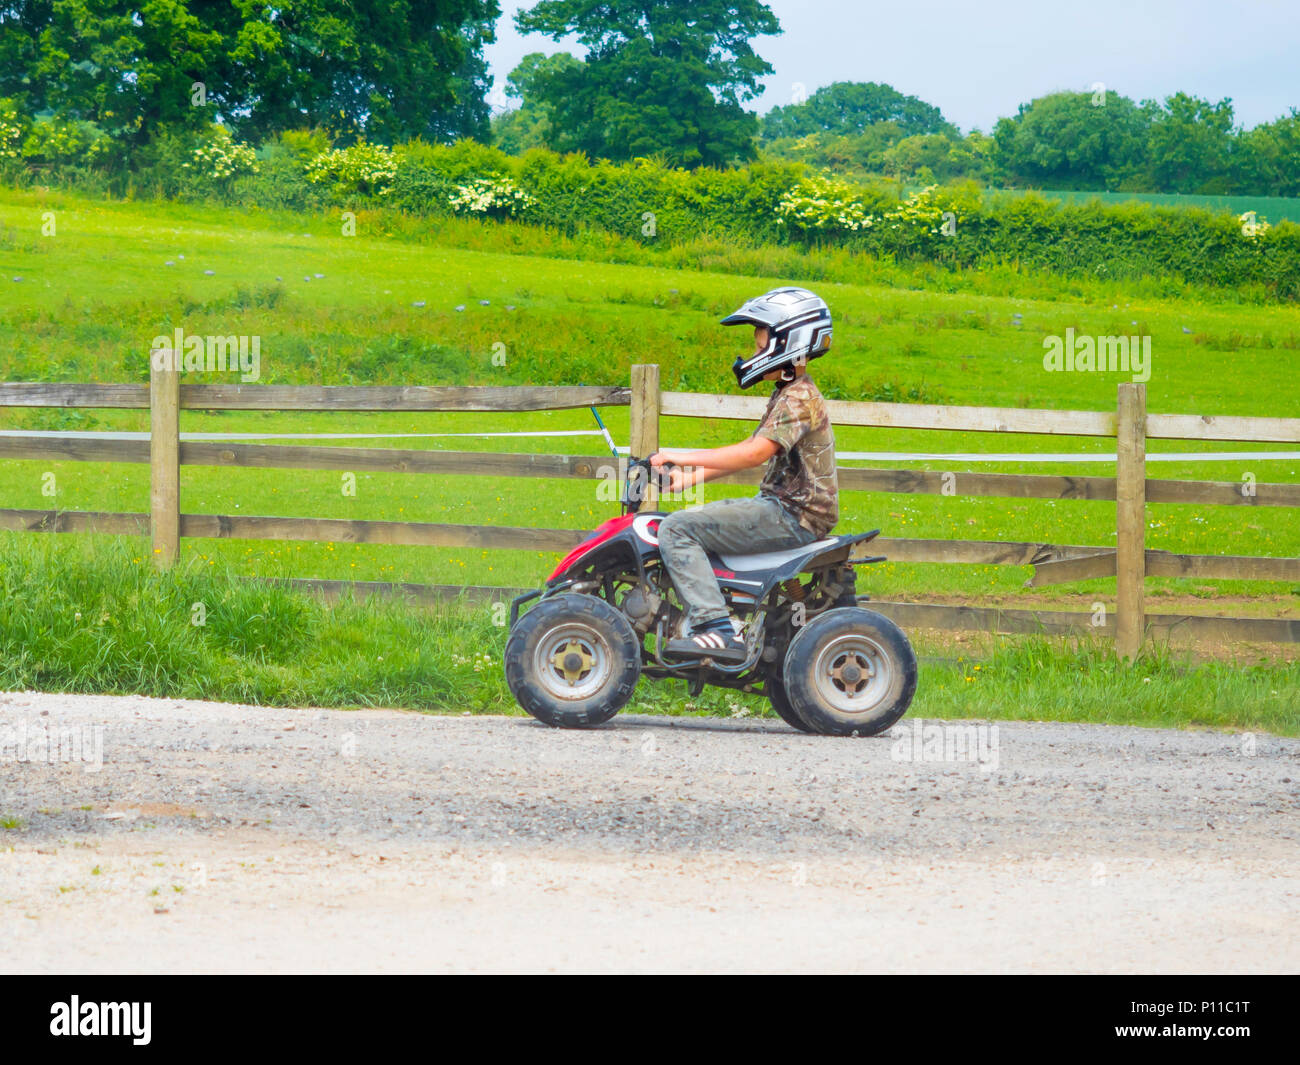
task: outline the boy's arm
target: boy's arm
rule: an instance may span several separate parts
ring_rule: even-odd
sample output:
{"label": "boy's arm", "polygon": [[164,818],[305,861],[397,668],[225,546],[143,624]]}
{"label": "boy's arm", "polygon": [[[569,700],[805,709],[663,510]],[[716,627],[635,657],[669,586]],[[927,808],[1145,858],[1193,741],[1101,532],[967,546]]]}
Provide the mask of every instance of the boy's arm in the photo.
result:
{"label": "boy's arm", "polygon": [[[730,473],[763,465],[781,448],[777,443],[764,437],[754,436],[738,443],[717,448],[696,450],[661,450],[650,458],[651,466],[658,468],[668,462],[690,469],[672,472],[674,482],[681,478],[680,488],[711,480]],[[671,490],[680,490],[675,483]]]}
{"label": "boy's arm", "polygon": [[692,486],[726,476],[726,471],[698,466],[692,467],[678,466],[674,465],[667,473],[667,479],[663,486],[663,490],[672,493],[680,492]]}

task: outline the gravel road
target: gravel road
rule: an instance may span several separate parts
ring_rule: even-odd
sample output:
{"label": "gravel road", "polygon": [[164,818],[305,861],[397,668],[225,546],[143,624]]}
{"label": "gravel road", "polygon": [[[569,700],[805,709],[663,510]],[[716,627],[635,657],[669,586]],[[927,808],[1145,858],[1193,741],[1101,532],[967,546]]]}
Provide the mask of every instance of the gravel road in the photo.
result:
{"label": "gravel road", "polygon": [[890,737],[845,740],[803,736],[778,723],[623,716],[592,732],[551,731],[527,718],[285,709],[142,698],[0,693],[0,972],[487,971],[1300,972],[1300,741],[1269,736],[1038,723],[902,722]]}

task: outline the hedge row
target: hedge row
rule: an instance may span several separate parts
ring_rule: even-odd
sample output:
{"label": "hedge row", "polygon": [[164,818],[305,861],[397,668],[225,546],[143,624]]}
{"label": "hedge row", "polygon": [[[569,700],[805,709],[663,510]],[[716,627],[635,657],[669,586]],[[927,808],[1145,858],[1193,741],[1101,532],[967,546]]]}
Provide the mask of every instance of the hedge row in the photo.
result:
{"label": "hedge row", "polygon": [[[390,192],[363,194],[345,187],[331,187],[329,202],[383,204],[415,214],[451,214],[448,199],[456,190],[484,177],[511,181],[532,200],[520,218],[570,234],[590,227],[650,242],[671,244],[707,235],[756,243],[840,246],[881,258],[932,261],[958,268],[1000,263],[1107,279],[1173,275],[1188,283],[1234,288],[1261,287],[1276,299],[1300,299],[1300,226],[1285,222],[1274,226],[1224,213],[1143,204],[1065,203],[1031,195],[1014,197],[983,193],[973,185],[930,188],[900,203],[890,190],[814,179],[797,163],[762,163],[739,169],[684,172],[646,161],[619,165],[535,150],[517,158],[471,142],[399,156]],[[268,185],[283,187],[282,178],[260,175],[238,179],[231,193],[247,205],[281,198]],[[321,190],[319,185],[301,191],[304,199]]]}

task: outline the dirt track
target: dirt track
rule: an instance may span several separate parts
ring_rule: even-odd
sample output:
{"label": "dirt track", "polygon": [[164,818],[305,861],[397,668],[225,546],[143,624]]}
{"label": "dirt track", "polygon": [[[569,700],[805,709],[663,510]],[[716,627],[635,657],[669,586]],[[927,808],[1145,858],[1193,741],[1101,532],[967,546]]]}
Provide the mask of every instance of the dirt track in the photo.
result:
{"label": "dirt track", "polygon": [[[1006,723],[980,733],[983,762],[902,760],[930,740],[836,740],[803,736],[774,723],[622,717],[594,732],[555,732],[524,718],[435,717],[397,712],[286,710],[133,698],[0,694],[0,816],[22,822],[0,834],[0,971],[339,971],[1300,971],[1300,740],[1106,727]],[[36,727],[76,729],[92,762],[94,728],[102,727],[103,765],[48,761],[34,741]]]}

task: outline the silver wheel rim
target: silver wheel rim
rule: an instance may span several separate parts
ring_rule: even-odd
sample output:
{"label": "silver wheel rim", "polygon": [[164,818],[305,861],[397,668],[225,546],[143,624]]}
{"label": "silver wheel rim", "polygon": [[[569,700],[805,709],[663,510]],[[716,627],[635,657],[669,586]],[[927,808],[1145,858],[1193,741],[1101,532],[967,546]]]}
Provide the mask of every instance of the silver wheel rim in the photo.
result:
{"label": "silver wheel rim", "polygon": [[597,693],[608,681],[612,667],[612,654],[604,637],[588,625],[572,622],[551,628],[538,642],[534,653],[533,672],[541,685],[549,695],[564,701],[582,701]]}
{"label": "silver wheel rim", "polygon": [[894,675],[894,661],[877,641],[863,634],[847,634],[831,640],[818,654],[814,666],[814,685],[819,700],[838,713],[855,716],[866,714],[878,707],[891,688]]}

